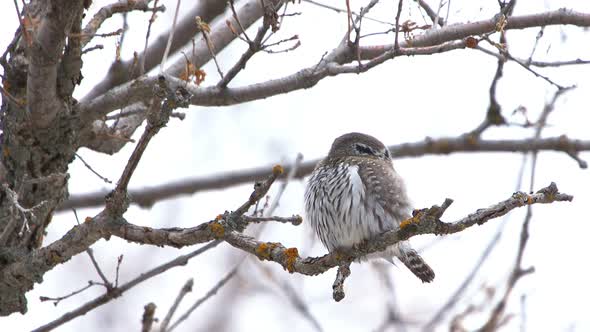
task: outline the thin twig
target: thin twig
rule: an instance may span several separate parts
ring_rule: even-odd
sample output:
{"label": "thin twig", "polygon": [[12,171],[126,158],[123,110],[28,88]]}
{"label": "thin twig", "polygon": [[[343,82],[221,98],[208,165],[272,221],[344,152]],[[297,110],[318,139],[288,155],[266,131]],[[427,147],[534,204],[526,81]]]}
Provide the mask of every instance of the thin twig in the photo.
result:
{"label": "thin twig", "polygon": [[[295,176],[303,160],[303,155],[299,152],[291,166],[286,178],[282,183],[273,200],[269,208],[265,212],[265,217],[268,217],[273,214],[279,203],[281,198],[289,183]],[[297,225],[295,220],[295,223],[292,222],[294,225]],[[292,221],[288,221],[286,222],[290,222]],[[283,222],[285,221],[280,221]]]}
{"label": "thin twig", "polygon": [[[267,276],[282,292],[293,307],[306,319],[307,319],[316,330],[321,332],[323,330],[316,317],[312,314],[310,309],[300,294],[292,284],[291,279],[286,279],[281,277],[277,277],[273,271],[262,264],[260,260],[255,259],[255,265],[264,271],[263,275]],[[242,216],[250,222],[255,222],[265,220],[275,220],[281,222],[288,222],[298,226],[304,220],[299,216],[293,216],[289,218],[282,218],[270,217],[278,205],[282,196],[288,185],[295,176],[300,166],[303,159],[303,155],[298,153],[290,168],[285,180],[282,185],[274,196],[273,202],[268,207],[263,210],[262,217],[256,217]],[[263,228],[257,230],[255,237],[259,236]]]}
{"label": "thin twig", "polygon": [[157,86],[154,87],[155,91],[151,104],[148,110],[147,123],[145,130],[138,142],[117,184],[115,191],[119,192],[126,191],[130,179],[151,139],[165,126],[173,109],[177,107],[188,107],[188,102],[190,99],[190,95],[186,90],[181,87],[173,91],[167,85],[165,77],[161,76]]}
{"label": "thin twig", "polygon": [[531,51],[530,55],[526,61],[527,66],[530,66],[531,63],[536,50],[537,50],[538,44],[544,33],[545,26],[543,26],[539,31],[535,39],[535,42]]}
{"label": "thin twig", "polygon": [[63,296],[52,298],[54,297],[40,296],[39,295],[39,300],[42,302],[49,301],[53,301],[53,304],[56,306],[63,300],[67,299],[71,297],[81,293],[87,289],[94,286],[101,285],[101,284],[90,281],[88,281],[88,285],[85,286],[80,289]]}
{"label": "thin twig", "polygon": [[155,3],[152,9],[148,5],[151,0],[124,0],[115,2],[100,8],[88,22],[82,31],[82,38],[81,43],[83,47],[87,45],[106,20],[119,12],[123,14],[123,28],[122,26],[123,33],[120,39],[120,43],[124,42],[125,33],[128,28],[126,16],[127,12],[135,11],[152,12],[156,11],[163,12],[166,10],[165,6],[158,6]]}
{"label": "thin twig", "polygon": [[482,253],[472,270],[446,302],[427,323],[424,328],[424,331],[433,331],[435,326],[441,322],[445,314],[451,310],[461,298],[464,292],[474,279],[483,264],[487,259],[501,238],[503,227],[506,223],[502,222],[495,234]]}
{"label": "thin twig", "polygon": [[118,287],[119,283],[120,267],[124,257],[121,253],[121,255],[119,255],[117,259],[117,263],[115,275],[115,287]]}
{"label": "thin twig", "polygon": [[177,310],[178,306],[184,297],[190,292],[191,292],[194,284],[193,278],[189,278],[184,285],[180,290],[173,304],[166,315],[160,326],[160,332],[166,332],[171,319],[176,310]]}
{"label": "thin twig", "polygon": [[[171,27],[166,46],[162,59],[160,66],[160,73],[161,75],[164,71],[164,66],[167,60],[168,55],[169,53],[176,28],[179,10],[181,0],[177,0],[177,1],[172,27]],[[145,49],[144,52],[145,54]]]}
{"label": "thin twig", "polygon": [[[30,208],[25,208],[20,204],[19,199],[19,194],[11,189],[7,183],[2,183],[1,185],[11,202],[11,208],[15,208],[21,216],[22,220],[22,224],[20,229],[17,235],[21,238],[26,232],[30,232],[30,227],[29,222],[34,222],[37,218],[34,212],[36,209],[44,205],[47,201],[42,201],[35,206]],[[0,243],[6,243],[11,233],[14,228],[15,224],[11,222],[8,228],[3,231],[2,235],[0,235]],[[18,220],[15,215],[12,219]]]}
{"label": "thin twig", "polygon": [[512,56],[508,50],[504,47],[494,42],[486,36],[483,36],[482,39],[486,41],[499,50],[499,52],[507,58],[515,62],[528,71],[534,75],[544,80],[559,89],[570,88],[561,85],[555,82],[548,77],[541,74],[531,68],[525,63],[519,59]]}
{"label": "thin twig", "polygon": [[200,305],[206,301],[214,295],[230,280],[234,277],[237,271],[238,266],[236,266],[223,278],[212,288],[201,298],[194,303],[190,308],[173,323],[167,331],[169,332],[173,330],[181,323],[188,318],[193,311],[197,309]]}
{"label": "thin twig", "polygon": [[432,30],[436,30],[438,27],[436,23],[437,22],[439,22],[440,14],[440,12],[443,6],[443,1],[445,0],[440,0],[439,3],[436,13],[436,14],[433,20]]}
{"label": "thin twig", "polygon": [[386,300],[385,306],[387,307],[386,312],[386,316],[382,323],[375,329],[375,332],[386,332],[391,325],[395,325],[395,330],[401,332],[406,332],[406,322],[401,319],[399,309],[398,311],[399,305],[397,299],[397,294],[393,280],[388,273],[390,265],[386,265],[382,262],[378,262],[374,261],[372,265],[379,277],[379,278],[386,290]]}
{"label": "thin twig", "polygon": [[149,39],[152,25],[156,19],[157,7],[158,1],[160,0],[155,0],[154,2],[154,6],[152,12],[152,14],[149,20],[145,39],[143,55],[140,60],[140,65],[139,67],[140,75],[143,75],[145,72],[145,60],[147,52]]}
{"label": "thin twig", "polygon": [[234,19],[237,23],[240,28],[241,32],[240,33],[244,35],[245,41],[247,41],[249,44],[251,41],[247,34],[246,30],[242,25],[234,5],[234,0],[229,0],[229,3]]}
{"label": "thin twig", "polygon": [[[523,268],[522,265],[523,256],[529,239],[529,225],[532,218],[532,206],[528,205],[525,217],[521,230],[520,239],[517,255],[512,270],[508,279],[505,291],[501,299],[492,311],[489,318],[480,330],[483,332],[491,332],[497,329],[505,318],[504,314],[508,300],[513,289],[519,279],[528,274],[534,272],[534,267]],[[557,99],[564,93],[569,90],[564,88],[557,91],[550,102],[546,104],[536,123],[536,130],[534,136],[535,139],[539,139],[542,131],[547,123],[547,118],[554,109]],[[537,160],[538,152],[534,151],[532,154],[530,184],[529,190],[533,189],[535,184]]]}
{"label": "thin twig", "polygon": [[88,169],[99,178],[103,181],[107,183],[112,184],[112,181],[105,177],[104,177],[101,175],[96,171],[77,153],[75,153],[75,155],[84,165],[87,169]]}
{"label": "thin twig", "polygon": [[[77,38],[98,37],[109,37],[121,35],[121,38],[124,31],[123,29],[118,29],[114,31],[106,33],[94,33],[90,34],[82,32],[80,33],[72,33],[68,34],[68,38],[72,38],[70,39]],[[119,39],[119,44],[121,41],[121,39]]]}
{"label": "thin twig", "polygon": [[93,252],[92,248],[88,248],[86,251],[88,254],[94,267],[98,274],[101,279],[102,281],[103,279],[104,284],[107,289],[112,289],[113,285],[111,283],[106,277],[100,268],[93,254]]}
{"label": "thin twig", "polygon": [[301,216],[297,215],[295,215],[291,217],[281,217],[277,216],[263,217],[258,217],[246,216],[247,215],[243,216],[243,220],[249,223],[259,223],[269,221],[276,221],[282,223],[289,223],[296,226],[301,224],[303,220]]}
{"label": "thin twig", "polygon": [[[556,67],[574,65],[581,65],[590,64],[590,60],[584,60],[579,58],[571,60],[555,61],[532,61],[528,62],[528,59],[516,58],[520,61],[527,64],[527,65],[532,66],[543,68],[548,67]],[[506,58],[503,54],[496,53],[478,45],[475,48],[480,51],[491,56],[498,58]],[[512,60],[512,58],[508,58],[508,60]]]}
{"label": "thin twig", "polygon": [[442,27],[446,24],[445,20],[440,17],[437,17],[437,13],[423,0],[413,0],[418,3],[420,7],[424,10],[430,19],[432,20],[433,24],[437,24],[441,27]]}
{"label": "thin twig", "polygon": [[215,247],[223,241],[217,240],[211,242],[188,254],[180,256],[166,263],[156,267],[140,275],[134,279],[100,296],[76,309],[65,314],[59,318],[32,331],[37,332],[50,331],[75,318],[85,314],[90,311],[120,296],[127,291],[143,282],[164,272],[174,267],[187,265],[188,260],[210,249]]}
{"label": "thin twig", "polygon": [[520,332],[525,332],[527,331],[526,326],[526,301],[527,297],[526,294],[522,294],[520,298],[520,318],[521,322],[520,327]]}
{"label": "thin twig", "polygon": [[[303,1],[317,6],[335,11],[337,13],[346,13],[349,12],[345,9],[343,9],[329,5],[325,4],[312,0],[303,0]],[[367,16],[364,16],[364,20],[365,19],[378,23],[390,26],[394,26],[393,25],[392,23],[381,20]],[[357,17],[357,18],[362,15],[355,12],[356,11],[351,11],[351,15]]]}
{"label": "thin twig", "polygon": [[197,27],[197,30],[201,32],[206,43],[207,47],[214,62],[217,70],[221,78],[223,79],[224,75],[221,69],[216,57],[214,45],[210,37],[210,28],[208,24],[202,20],[200,16],[197,16],[195,19]]}
{"label": "thin twig", "polygon": [[104,46],[102,44],[99,44],[92,46],[85,49],[81,51],[81,53],[82,55],[90,52],[96,50],[100,50],[104,49]]}
{"label": "thin twig", "polygon": [[[106,289],[109,291],[113,288],[113,286],[109,280],[106,277],[99,266],[93,254],[93,249],[89,247],[86,251],[97,273],[103,282]],[[80,225],[79,219],[78,216],[76,208],[71,210],[73,211],[77,224]]]}
{"label": "thin twig", "polygon": [[259,29],[253,41],[248,42],[248,48],[242,55],[235,65],[229,70],[224,77],[220,72],[221,78],[217,85],[220,88],[225,88],[229,83],[241,70],[245,68],[246,64],[250,59],[253,55],[262,49],[262,41],[270,26],[267,20],[263,20],[263,25]]}
{"label": "thin twig", "polygon": [[[463,293],[472,282],[475,276],[483,264],[487,259],[493,250],[499,242],[508,219],[508,215],[506,215],[498,226],[495,234],[488,244],[477,262],[470,273],[442,307],[437,312],[429,321],[425,326],[423,330],[426,331],[430,331],[434,330],[435,326],[442,321],[444,315],[452,309],[460,299]],[[527,154],[523,154],[521,165],[518,173],[515,187],[515,191],[519,191],[522,189],[522,185],[527,158]]]}
{"label": "thin twig", "polygon": [[399,0],[398,5],[395,23],[395,31],[394,52],[397,52],[400,48],[398,39],[399,37],[399,29],[400,25],[399,24],[403,3],[403,0]]}
{"label": "thin twig", "polygon": [[481,137],[482,133],[490,127],[494,125],[501,125],[507,123],[501,113],[501,107],[497,100],[497,96],[496,92],[498,83],[503,75],[503,70],[506,59],[505,57],[499,57],[497,62],[497,66],[494,77],[490,86],[489,91],[489,105],[487,110],[486,115],[482,123],[475,129],[467,135],[473,136],[470,138]]}

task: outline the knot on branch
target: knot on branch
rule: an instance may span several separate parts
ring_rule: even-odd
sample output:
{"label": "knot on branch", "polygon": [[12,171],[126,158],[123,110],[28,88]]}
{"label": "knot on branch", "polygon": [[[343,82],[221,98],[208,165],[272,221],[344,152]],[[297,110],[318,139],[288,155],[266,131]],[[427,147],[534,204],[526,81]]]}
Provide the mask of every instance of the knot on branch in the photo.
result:
{"label": "knot on branch", "polygon": [[180,86],[175,89],[171,88],[166,79],[162,74],[158,79],[158,81],[153,90],[154,97],[153,104],[161,104],[161,107],[151,107],[147,115],[147,122],[149,127],[160,129],[166,125],[174,109],[179,108],[188,108],[192,94],[182,86]]}
{"label": "knot on branch", "polygon": [[121,217],[125,213],[128,208],[130,204],[130,200],[126,190],[120,190],[117,188],[109,193],[105,198],[106,207],[106,212],[110,215],[116,217]]}

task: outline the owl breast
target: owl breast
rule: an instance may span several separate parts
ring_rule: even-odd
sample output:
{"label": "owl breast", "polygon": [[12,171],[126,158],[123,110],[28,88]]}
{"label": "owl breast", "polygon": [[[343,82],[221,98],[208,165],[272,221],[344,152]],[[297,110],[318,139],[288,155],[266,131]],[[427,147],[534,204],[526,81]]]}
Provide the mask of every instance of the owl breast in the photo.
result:
{"label": "owl breast", "polygon": [[[398,227],[401,220],[399,216],[389,213],[384,206],[382,197],[375,195],[374,190],[368,190],[359,173],[359,166],[346,163],[340,163],[335,166],[326,165],[320,166],[311,174],[305,193],[305,207],[307,219],[310,223],[326,248],[330,251],[339,248],[349,248],[381,233]],[[375,186],[379,183],[370,183]]]}

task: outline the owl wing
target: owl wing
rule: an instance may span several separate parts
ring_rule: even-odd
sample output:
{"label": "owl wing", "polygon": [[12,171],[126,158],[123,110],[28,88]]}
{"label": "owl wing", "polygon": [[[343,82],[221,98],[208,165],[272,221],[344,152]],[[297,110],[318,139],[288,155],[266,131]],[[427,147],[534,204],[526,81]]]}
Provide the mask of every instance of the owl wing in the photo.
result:
{"label": "owl wing", "polygon": [[402,179],[395,171],[391,162],[386,160],[371,158],[367,158],[361,163],[359,163],[359,173],[360,177],[363,182],[368,199],[366,204],[373,205],[366,207],[375,209],[375,215],[380,229],[385,230],[389,230],[393,227],[398,227],[400,222],[411,216],[411,204],[406,193],[405,185]]}

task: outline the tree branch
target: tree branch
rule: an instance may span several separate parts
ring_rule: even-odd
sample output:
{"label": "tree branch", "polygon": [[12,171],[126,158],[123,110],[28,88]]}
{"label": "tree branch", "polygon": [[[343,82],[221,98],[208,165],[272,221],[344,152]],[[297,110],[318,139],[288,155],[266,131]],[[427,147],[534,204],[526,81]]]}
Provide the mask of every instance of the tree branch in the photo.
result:
{"label": "tree branch", "polygon": [[156,306],[153,302],[151,302],[144,306],[144,311],[141,322],[142,322],[142,327],[141,331],[144,332],[150,332],[154,321]]}
{"label": "tree branch", "polygon": [[[469,152],[516,152],[520,153],[538,151],[547,151],[564,152],[575,158],[581,168],[587,168],[587,163],[577,157],[579,152],[590,151],[590,141],[572,139],[562,136],[549,138],[514,140],[487,140],[466,136],[461,136],[454,138],[426,139],[422,141],[389,146],[392,157],[396,158],[413,157],[428,155],[447,155],[452,153]],[[267,173],[268,166],[257,168],[216,174],[202,178],[186,179],[176,182],[172,182],[159,186],[143,188],[129,191],[134,203],[144,207],[149,207],[159,201],[185,195],[189,195],[202,191],[220,189],[251,182],[262,177]],[[108,192],[104,191],[77,195],[73,195],[59,207],[59,210],[97,206],[104,204],[104,197]],[[294,178],[302,178],[311,173],[319,159],[302,162]],[[287,173],[290,168],[286,167]]]}
{"label": "tree branch", "polygon": [[187,293],[191,292],[194,284],[193,278],[189,278],[179,292],[179,293],[165,317],[161,323],[160,328],[160,332],[166,332],[171,319],[181,301],[185,297]]}
{"label": "tree branch", "polygon": [[[464,39],[471,36],[495,31],[495,20],[486,20],[476,22],[453,25],[430,31],[409,41],[403,41],[399,43],[400,48],[397,52],[392,45],[362,46],[358,48],[358,53],[346,43],[341,44],[328,55],[317,65],[303,69],[291,75],[263,82],[240,87],[222,89],[216,86],[202,88],[178,80],[177,84],[184,84],[193,95],[191,103],[195,105],[208,106],[216,106],[236,104],[312,87],[324,78],[344,73],[358,73],[358,67],[346,69],[340,69],[342,64],[349,63],[358,59],[373,61],[373,66],[369,66],[365,71],[391,58],[395,55],[421,55],[438,53],[465,47]],[[94,99],[85,98],[78,106],[82,115],[91,119],[99,118],[114,110],[144,99],[150,92],[154,79],[144,77],[116,88]],[[504,30],[521,29],[545,25],[573,24],[581,27],[590,26],[590,14],[578,13],[571,10],[563,9],[539,14],[511,17]],[[181,71],[187,65],[182,59],[182,65],[177,65],[167,72],[173,74]],[[213,28],[211,35],[216,34]],[[244,20],[239,19],[244,24]]]}
{"label": "tree branch", "polygon": [[[197,1],[191,10],[187,12],[184,18],[179,21],[176,29],[175,38],[172,43],[170,49],[173,54],[186,44],[198,33],[194,21],[194,16],[201,16],[205,21],[209,22],[222,13],[226,6],[226,1],[210,0],[204,0],[202,1]],[[89,101],[117,86],[125,83],[135,78],[129,74],[135,66],[135,60],[131,59],[126,61],[117,61],[112,64],[106,76],[99,82],[93,86],[93,88],[82,100]],[[139,54],[138,58],[145,59],[145,71],[148,72],[160,63],[166,47],[168,37],[168,33],[164,32],[153,41],[149,47],[146,53]],[[203,57],[192,63],[198,68],[211,59],[205,53],[198,55]]]}
{"label": "tree branch", "polygon": [[59,318],[32,331],[34,332],[43,332],[50,331],[77,317],[81,316],[94,309],[122,295],[127,291],[143,282],[168,270],[174,267],[183,266],[187,264],[188,260],[218,245],[222,241],[214,241],[188,254],[180,256],[164,264],[143,273],[134,279],[120,286],[115,288],[96,298],[86,303],[80,307],[72,311],[65,314]]}
{"label": "tree branch", "polygon": [[[20,260],[7,265],[0,273],[0,287],[9,288],[23,292],[32,288],[33,284],[42,280],[43,274],[81,252],[100,239],[114,235],[132,241],[145,244],[166,245],[178,247],[213,241],[209,244],[216,244],[223,241],[265,260],[271,260],[278,263],[291,273],[295,272],[307,275],[315,275],[372,253],[384,250],[386,247],[420,234],[450,234],[462,231],[476,224],[480,225],[491,219],[504,215],[513,209],[527,205],[560,201],[571,201],[574,197],[559,192],[554,184],[531,195],[520,192],[515,193],[508,199],[485,209],[481,209],[454,223],[444,223],[439,220],[452,201],[447,199],[441,207],[436,206],[416,212],[412,218],[402,223],[400,229],[386,232],[348,252],[342,253],[333,253],[317,258],[300,259],[297,248],[286,248],[279,243],[269,243],[261,242],[240,233],[248,224],[241,217],[257,200],[264,196],[272,184],[283,171],[279,165],[273,169],[273,174],[265,181],[257,184],[250,198],[234,212],[218,216],[215,220],[190,229],[153,229],[131,225],[125,222],[123,218],[112,213],[105,209],[94,218],[88,218],[83,224],[75,226],[60,239],[47,246],[32,253]],[[70,313],[59,319],[66,321],[84,313],[116,296],[139,283],[134,281],[119,287],[79,309],[75,314]],[[154,271],[139,278],[144,280],[164,270]],[[175,260],[169,263],[169,268],[182,263]],[[39,330],[49,330],[44,327]],[[1,314],[8,314],[2,310]]]}
{"label": "tree branch", "polygon": [[347,261],[352,261],[372,253],[385,250],[389,246],[408,239],[416,235],[427,234],[445,235],[460,232],[474,225],[481,225],[490,220],[501,216],[516,208],[533,204],[544,204],[559,201],[571,201],[574,197],[558,192],[556,185],[552,184],[531,195],[521,192],[514,193],[511,197],[487,208],[480,209],[464,218],[452,223],[443,223],[439,219],[452,201],[448,200],[440,207],[436,206],[418,211],[412,218],[402,222],[400,229],[385,232],[347,252],[336,252],[317,258],[299,258],[296,248],[286,248],[279,243],[271,243],[259,242],[249,237],[233,231],[226,232],[223,239],[233,246],[248,252],[264,260],[268,260],[278,263],[291,273],[298,273],[308,275],[315,275],[320,274]]}
{"label": "tree branch", "polygon": [[64,101],[58,94],[58,71],[66,36],[76,19],[81,19],[82,8],[82,1],[53,0],[40,2],[41,8],[39,15],[40,21],[30,41],[28,56],[27,85],[27,103],[28,109],[31,114],[32,123],[37,127],[46,128],[65,107]]}
{"label": "tree branch", "polygon": [[235,276],[237,272],[238,266],[236,266],[225,276],[212,288],[201,298],[194,303],[189,309],[174,322],[167,331],[171,331],[177,327],[181,323],[187,319],[193,311],[197,309],[200,305],[216,294],[223,286]]}
{"label": "tree branch", "polygon": [[145,12],[152,11],[164,12],[166,10],[165,6],[160,6],[156,8],[150,8],[148,5],[151,0],[124,0],[104,6],[98,11],[94,15],[81,32],[81,43],[84,48],[92,39],[103,23],[109,18],[118,13],[125,13],[137,10]]}

